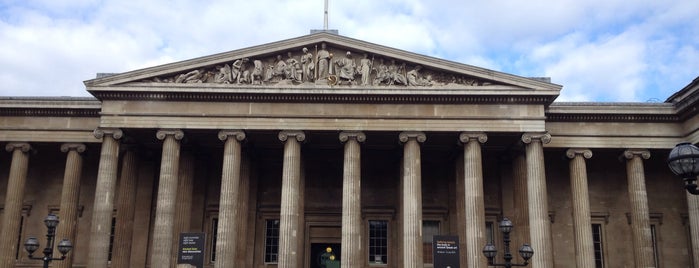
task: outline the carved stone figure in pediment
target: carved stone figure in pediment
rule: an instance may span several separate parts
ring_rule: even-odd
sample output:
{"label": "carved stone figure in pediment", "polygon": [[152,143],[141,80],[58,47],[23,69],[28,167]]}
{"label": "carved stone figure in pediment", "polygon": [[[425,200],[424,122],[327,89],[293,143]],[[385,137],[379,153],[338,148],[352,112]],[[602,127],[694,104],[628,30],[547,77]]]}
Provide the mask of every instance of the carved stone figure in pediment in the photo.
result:
{"label": "carved stone figure in pediment", "polygon": [[254,60],[253,63],[253,69],[250,76],[250,83],[254,85],[258,84],[256,85],[262,84],[264,67],[261,60]]}
{"label": "carved stone figure in pediment", "polygon": [[427,78],[423,78],[419,72],[422,68],[422,66],[418,65],[416,65],[411,71],[407,72],[407,77],[408,85],[413,86],[431,86],[432,82]]}
{"label": "carved stone figure in pediment", "polygon": [[263,82],[268,82],[272,80],[274,76],[275,70],[275,66],[273,61],[269,61],[269,64],[267,64],[264,74]]}
{"label": "carved stone figure in pediment", "polygon": [[201,69],[197,69],[184,74],[181,74],[176,78],[175,83],[201,83],[203,82],[202,78],[204,77],[205,71],[206,70]]}
{"label": "carved stone figure in pediment", "polygon": [[314,81],[314,74],[315,66],[312,52],[311,54],[305,46],[302,50],[303,53],[301,57],[302,72],[303,74],[301,80],[304,82],[310,82]]}
{"label": "carved stone figure in pediment", "polygon": [[361,76],[361,84],[362,86],[366,86],[371,85],[372,81],[370,77],[373,63],[373,57],[372,60],[368,59],[368,55],[365,53],[360,61],[359,69],[358,70]]}
{"label": "carved stone figure in pediment", "polygon": [[318,69],[317,67],[318,73],[316,77],[316,78],[320,79],[324,79],[325,78],[329,75],[330,71],[329,69],[332,56],[326,49],[326,45],[327,44],[323,43],[321,45],[321,49],[317,52],[317,56]]}
{"label": "carved stone figure in pediment", "polygon": [[389,85],[398,84],[403,85],[407,85],[407,81],[405,75],[403,74],[405,71],[405,62],[400,65],[396,65],[395,60],[391,60],[391,63],[388,68],[388,72],[391,78]]}
{"label": "carved stone figure in pediment", "polygon": [[286,62],[286,68],[284,72],[284,77],[294,82],[300,82],[301,80],[302,69],[300,64],[298,60],[294,58],[292,52],[287,52],[288,58]]}
{"label": "carved stone figure in pediment", "polygon": [[246,76],[250,74],[247,70],[246,72],[246,67],[247,63],[249,60],[248,58],[245,58],[241,59],[235,60],[231,67],[231,72],[233,80],[235,80],[237,84],[243,83],[247,80]]}
{"label": "carved stone figure in pediment", "polygon": [[388,66],[384,64],[384,59],[380,57],[378,66],[375,68],[376,72],[377,73],[373,83],[375,85],[380,85],[384,83],[388,85],[391,81],[391,77],[388,70]]}
{"label": "carved stone figure in pediment", "polygon": [[287,69],[287,63],[283,60],[281,55],[277,55],[277,59],[275,65],[273,76],[272,78],[278,77],[281,79],[285,78],[284,77],[284,75]]}
{"label": "carved stone figure in pediment", "polygon": [[337,66],[339,67],[338,71],[339,73],[340,83],[343,81],[347,81],[350,85],[354,83],[355,76],[356,72],[356,64],[352,56],[350,51],[347,51],[345,57],[336,61]]}
{"label": "carved stone figure in pediment", "polygon": [[232,77],[231,68],[228,64],[224,64],[226,65],[216,67],[219,71],[215,78],[215,83],[218,83],[229,84],[233,81]]}

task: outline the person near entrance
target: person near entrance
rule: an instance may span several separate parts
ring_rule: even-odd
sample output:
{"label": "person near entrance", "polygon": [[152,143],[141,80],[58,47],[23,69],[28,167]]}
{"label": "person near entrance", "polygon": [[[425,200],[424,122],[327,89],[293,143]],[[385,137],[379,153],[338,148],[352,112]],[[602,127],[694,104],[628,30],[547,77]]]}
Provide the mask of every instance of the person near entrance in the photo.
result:
{"label": "person near entrance", "polygon": [[318,258],[318,265],[323,268],[339,268],[339,263],[336,259],[335,255],[332,251],[332,247],[327,247],[324,253],[320,254]]}

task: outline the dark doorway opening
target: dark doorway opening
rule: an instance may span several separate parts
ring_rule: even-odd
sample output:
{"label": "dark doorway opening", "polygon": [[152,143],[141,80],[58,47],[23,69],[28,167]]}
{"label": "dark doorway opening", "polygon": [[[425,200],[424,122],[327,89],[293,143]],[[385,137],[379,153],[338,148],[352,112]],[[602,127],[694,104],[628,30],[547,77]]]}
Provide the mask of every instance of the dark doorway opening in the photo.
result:
{"label": "dark doorway opening", "polygon": [[331,253],[335,256],[335,260],[340,261],[341,259],[341,247],[339,243],[312,243],[311,245],[310,264],[310,268],[326,268],[323,266],[321,266],[321,261],[323,254],[327,252],[326,250],[328,247],[332,249]]}

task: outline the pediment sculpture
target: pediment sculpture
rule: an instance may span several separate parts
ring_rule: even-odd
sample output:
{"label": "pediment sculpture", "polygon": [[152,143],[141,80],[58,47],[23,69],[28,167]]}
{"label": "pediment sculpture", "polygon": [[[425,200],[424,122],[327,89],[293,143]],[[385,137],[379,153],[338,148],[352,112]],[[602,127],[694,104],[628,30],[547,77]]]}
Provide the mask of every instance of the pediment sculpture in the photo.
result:
{"label": "pediment sculpture", "polygon": [[247,57],[236,59],[230,62],[195,69],[184,72],[141,80],[141,82],[172,83],[207,83],[241,85],[293,85],[310,84],[340,86],[391,86],[420,87],[479,86],[493,84],[489,81],[461,74],[433,69],[416,63],[402,61],[397,59],[360,51],[329,47],[324,43],[315,44],[312,52],[307,46],[295,51],[285,51],[275,54],[260,55],[259,57]]}

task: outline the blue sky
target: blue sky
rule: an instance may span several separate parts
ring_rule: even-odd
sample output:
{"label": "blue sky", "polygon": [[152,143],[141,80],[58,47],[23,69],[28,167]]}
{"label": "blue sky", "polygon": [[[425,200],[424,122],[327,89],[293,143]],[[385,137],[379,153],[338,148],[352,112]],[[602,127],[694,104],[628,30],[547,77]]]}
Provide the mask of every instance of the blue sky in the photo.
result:
{"label": "blue sky", "polygon": [[[500,0],[449,1],[445,0],[362,0],[346,1],[330,0],[330,28],[339,30],[342,35],[383,45],[522,76],[547,76],[564,87],[557,101],[643,102],[664,100],[699,76],[699,0],[638,1],[606,0],[532,0],[528,1]],[[123,0],[0,0],[0,96],[89,96],[81,82],[93,78],[97,72],[123,72],[301,36],[323,27],[323,0],[293,0],[220,1],[160,0],[141,1]]]}

